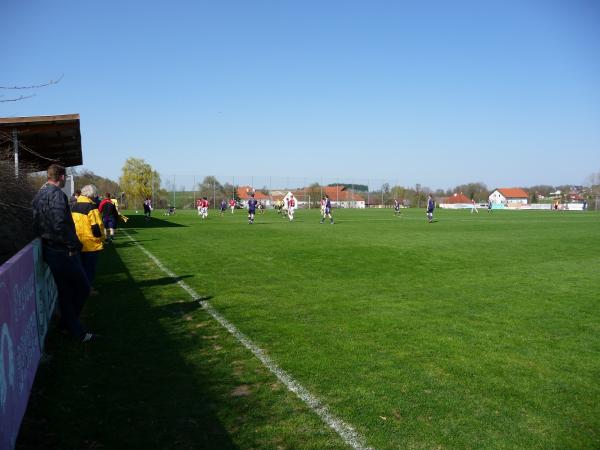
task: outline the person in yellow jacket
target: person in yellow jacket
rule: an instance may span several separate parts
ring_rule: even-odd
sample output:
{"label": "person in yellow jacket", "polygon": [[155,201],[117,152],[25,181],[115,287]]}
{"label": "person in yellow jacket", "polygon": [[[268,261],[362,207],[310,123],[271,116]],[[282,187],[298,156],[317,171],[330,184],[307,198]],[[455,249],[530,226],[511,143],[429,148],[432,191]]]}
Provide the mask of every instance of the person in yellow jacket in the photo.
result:
{"label": "person in yellow jacket", "polygon": [[82,264],[90,285],[92,285],[95,275],[99,252],[103,250],[105,236],[104,231],[104,225],[97,204],[95,200],[98,196],[98,189],[93,185],[87,185],[81,188],[81,194],[72,206],[71,211],[76,230],[76,234],[82,245],[81,256]]}

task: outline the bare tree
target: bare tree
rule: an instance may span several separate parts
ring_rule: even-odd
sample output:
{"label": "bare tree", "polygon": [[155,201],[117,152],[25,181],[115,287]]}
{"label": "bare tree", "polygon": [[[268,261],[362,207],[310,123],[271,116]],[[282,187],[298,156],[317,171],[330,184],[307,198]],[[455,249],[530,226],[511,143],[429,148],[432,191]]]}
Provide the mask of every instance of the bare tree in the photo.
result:
{"label": "bare tree", "polygon": [[590,174],[587,178],[585,184],[586,188],[584,194],[589,201],[593,201],[594,209],[599,211],[600,207],[600,171]]}
{"label": "bare tree", "polygon": [[[18,91],[28,91],[50,86],[57,84],[63,79],[64,75],[62,75],[58,78],[50,81],[46,83],[30,85],[26,86],[19,85],[11,86],[4,86],[0,85],[0,90],[5,91]],[[31,98],[37,94],[33,93],[34,94],[22,94],[14,95],[8,98],[4,98],[4,95],[0,95],[0,103],[9,102],[14,102],[23,100]]]}

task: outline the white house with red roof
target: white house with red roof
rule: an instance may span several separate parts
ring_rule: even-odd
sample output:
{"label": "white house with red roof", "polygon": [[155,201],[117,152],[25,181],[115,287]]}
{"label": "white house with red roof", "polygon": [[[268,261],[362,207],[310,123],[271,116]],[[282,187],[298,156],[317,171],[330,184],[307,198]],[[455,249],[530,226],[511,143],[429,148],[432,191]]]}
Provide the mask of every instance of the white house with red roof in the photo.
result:
{"label": "white house with red roof", "polygon": [[349,208],[357,208],[361,209],[366,207],[365,198],[342,185],[336,185],[334,186],[328,186],[322,188],[323,195],[328,195],[334,207]]}
{"label": "white house with red roof", "polygon": [[455,193],[451,196],[442,198],[439,199],[439,207],[447,209],[467,209],[472,207],[472,201],[466,196],[461,192],[459,193]]}
{"label": "white house with red roof", "polygon": [[491,193],[489,197],[489,201],[494,205],[502,205],[506,207],[513,208],[518,208],[528,204],[529,195],[528,192],[520,188],[497,188]]}

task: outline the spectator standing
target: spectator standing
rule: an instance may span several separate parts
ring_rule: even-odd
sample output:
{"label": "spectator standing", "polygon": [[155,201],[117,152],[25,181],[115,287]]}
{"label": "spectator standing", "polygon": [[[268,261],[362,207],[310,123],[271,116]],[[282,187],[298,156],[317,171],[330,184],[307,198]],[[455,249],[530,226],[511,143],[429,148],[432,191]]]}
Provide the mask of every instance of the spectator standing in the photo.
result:
{"label": "spectator standing", "polygon": [[[98,194],[96,186],[92,185],[87,185],[82,188],[77,201],[71,210],[77,236],[82,245],[81,256],[82,265],[87,277],[90,287],[94,281],[99,254],[103,249],[103,242],[105,238],[104,231],[104,225],[97,206],[94,200]],[[92,289],[93,294],[98,292]]]}
{"label": "spectator standing", "polygon": [[75,226],[71,213],[67,196],[61,189],[65,184],[65,167],[54,164],[48,168],[47,174],[48,180],[37,193],[32,203],[34,232],[41,238],[43,259],[48,265],[53,275],[57,287],[60,312],[60,327],[82,342],[89,342],[95,339],[96,335],[86,330],[81,323],[79,318],[85,301],[89,294],[90,286],[82,265],[80,257],[81,243],[77,237]]}
{"label": "spectator standing", "polygon": [[77,189],[72,195],[70,199],[69,200],[69,206],[72,207],[77,202],[77,198],[81,195],[81,190]]}
{"label": "spectator standing", "polygon": [[115,231],[117,226],[118,218],[118,211],[116,205],[112,202],[110,193],[105,193],[105,198],[101,202],[98,209],[101,214],[105,229],[106,242],[109,243],[114,239]]}

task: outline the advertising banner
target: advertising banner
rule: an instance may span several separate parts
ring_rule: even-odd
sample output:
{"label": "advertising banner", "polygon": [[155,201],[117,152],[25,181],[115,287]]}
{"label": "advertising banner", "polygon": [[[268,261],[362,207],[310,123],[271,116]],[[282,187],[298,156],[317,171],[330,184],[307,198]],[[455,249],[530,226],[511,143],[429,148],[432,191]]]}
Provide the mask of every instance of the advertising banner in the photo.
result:
{"label": "advertising banner", "polygon": [[36,290],[33,261],[33,244],[28,245],[0,267],[0,449],[10,449],[14,447],[21,421],[26,409],[30,391],[33,383],[40,357],[40,350],[36,309]]}
{"label": "advertising banner", "polygon": [[37,309],[37,317],[40,351],[43,352],[45,339],[57,299],[57,291],[54,279],[47,264],[43,261],[42,254],[41,240],[37,239],[33,241],[33,260],[35,272],[35,277]]}

